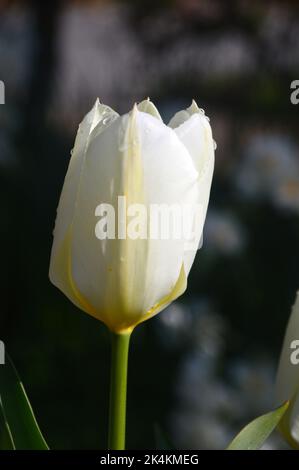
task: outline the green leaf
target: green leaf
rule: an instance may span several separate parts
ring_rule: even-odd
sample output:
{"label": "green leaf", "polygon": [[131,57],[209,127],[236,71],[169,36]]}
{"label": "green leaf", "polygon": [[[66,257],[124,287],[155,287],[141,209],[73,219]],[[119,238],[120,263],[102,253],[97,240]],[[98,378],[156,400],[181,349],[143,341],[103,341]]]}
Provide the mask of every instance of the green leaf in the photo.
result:
{"label": "green leaf", "polygon": [[9,428],[4,416],[1,406],[0,407],[0,450],[14,450],[12,439],[11,437]]}
{"label": "green leaf", "polygon": [[289,402],[286,402],[280,407],[272,411],[257,418],[243,428],[237,436],[232,441],[227,448],[227,450],[256,450],[260,448],[269,436],[279,423],[284,414],[289,406]]}
{"label": "green leaf", "polygon": [[23,385],[13,364],[6,353],[6,363],[0,366],[0,404],[2,409],[4,425],[7,429],[2,429],[2,434],[10,437],[11,442],[13,449],[20,450],[49,450],[46,442],[42,435],[36,420],[34,414]]}

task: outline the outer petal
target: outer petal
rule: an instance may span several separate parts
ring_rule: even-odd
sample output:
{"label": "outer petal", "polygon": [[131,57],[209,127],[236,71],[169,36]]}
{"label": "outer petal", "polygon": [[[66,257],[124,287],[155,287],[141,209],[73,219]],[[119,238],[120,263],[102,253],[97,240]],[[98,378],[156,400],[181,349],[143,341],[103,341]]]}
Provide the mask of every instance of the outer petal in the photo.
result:
{"label": "outer petal", "polygon": [[[200,242],[209,200],[210,191],[214,167],[214,142],[209,121],[193,100],[191,106],[186,110],[178,112],[171,120],[169,124],[174,130],[188,151],[199,174],[198,183],[198,198],[197,202],[202,209],[202,214],[199,223],[199,228],[197,234],[197,246]],[[195,257],[196,251],[186,248],[185,259],[186,272],[189,273]]]}
{"label": "outer petal", "polygon": [[169,126],[174,129],[180,139],[184,144],[189,152],[200,175],[206,172],[209,172],[210,180],[213,172],[214,164],[214,142],[211,129],[208,118],[203,113],[197,106],[193,99],[191,106],[185,110],[178,112],[170,121]]}
{"label": "outer petal", "polygon": [[287,400],[291,400],[289,407],[281,422],[281,430],[291,444],[299,446],[299,364],[296,365],[291,363],[291,355],[292,351],[291,346],[292,341],[299,339],[299,291],[297,295],[288,324],[283,344],[278,370],[276,386],[276,401],[280,404]]}
{"label": "outer petal", "polygon": [[196,113],[200,113],[200,114],[204,115],[204,111],[198,107],[194,99],[192,102],[189,108],[180,111],[176,113],[175,114],[172,118],[168,124],[168,126],[172,128],[176,128],[182,124],[187,120],[189,119],[189,117]]}
{"label": "outer petal", "polygon": [[144,100],[137,105],[138,110],[142,112],[147,113],[155,117],[161,121],[162,121],[160,114],[155,106],[150,100],[148,97],[146,100]]}
{"label": "outer petal", "polygon": [[57,211],[57,215],[53,234],[54,236],[51,254],[49,275],[51,282],[65,292],[66,295],[77,305],[82,308],[80,303],[74,294],[73,289],[70,284],[67,260],[67,255],[68,247],[66,241],[69,240],[69,232],[73,222],[78,195],[81,176],[84,168],[86,153],[90,140],[90,136],[94,129],[103,126],[103,122],[118,116],[112,109],[99,103],[98,98],[92,109],[84,118],[79,127],[64,183]]}
{"label": "outer petal", "polygon": [[[138,126],[141,142],[144,171],[145,200],[149,210],[149,204],[166,204],[170,206],[176,204],[180,206],[197,202],[198,188],[197,184],[198,174],[190,156],[174,132],[168,127],[147,115],[138,112]],[[152,306],[159,302],[172,291],[178,280],[184,259],[184,252],[185,240],[182,238],[177,240],[149,240],[149,252],[147,270],[147,293],[146,305]],[[184,265],[184,275],[186,278],[186,270]]]}
{"label": "outer petal", "polygon": [[[118,196],[125,196],[132,202],[142,202],[141,164],[139,146],[135,140],[135,116],[131,115],[116,119],[104,132],[95,132],[88,149],[85,168],[82,175],[80,191],[74,220],[71,255],[72,263],[72,274],[75,284],[83,296],[88,299],[92,305],[96,317],[103,321],[112,329],[127,329],[130,325],[129,315],[133,316],[139,314],[140,283],[143,278],[139,265],[133,266],[132,241],[117,239],[98,240],[95,235],[95,226],[97,222],[95,211],[100,204],[110,204],[117,212],[118,204]],[[143,240],[135,242],[135,259],[138,264],[144,260],[145,254],[145,245]],[[132,284],[131,280],[135,280],[134,270],[139,270],[134,293],[130,292]]]}

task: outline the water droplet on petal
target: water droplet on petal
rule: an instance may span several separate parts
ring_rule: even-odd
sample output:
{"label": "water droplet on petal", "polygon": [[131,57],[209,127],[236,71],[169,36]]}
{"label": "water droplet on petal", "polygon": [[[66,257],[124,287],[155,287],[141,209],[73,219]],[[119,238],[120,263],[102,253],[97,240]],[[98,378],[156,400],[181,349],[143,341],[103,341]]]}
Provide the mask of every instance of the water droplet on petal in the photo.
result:
{"label": "water droplet on petal", "polygon": [[205,116],[206,120],[209,122],[210,122],[210,118],[207,116]]}
{"label": "water droplet on petal", "polygon": [[[107,116],[108,117],[104,117],[103,118],[102,124],[105,125],[109,124],[115,120],[115,115],[111,115],[111,114]],[[104,112],[104,115],[105,116],[105,114],[106,114],[108,113]]]}
{"label": "water droplet on petal", "polygon": [[215,151],[217,148],[217,144],[215,140],[213,140],[213,145]]}
{"label": "water droplet on petal", "polygon": [[199,108],[199,112],[204,115],[205,113],[204,109],[203,108]]}
{"label": "water droplet on petal", "polygon": [[119,147],[119,152],[124,152],[128,150],[128,146],[129,147],[127,142],[126,141],[122,141],[124,142],[120,143],[118,149]]}

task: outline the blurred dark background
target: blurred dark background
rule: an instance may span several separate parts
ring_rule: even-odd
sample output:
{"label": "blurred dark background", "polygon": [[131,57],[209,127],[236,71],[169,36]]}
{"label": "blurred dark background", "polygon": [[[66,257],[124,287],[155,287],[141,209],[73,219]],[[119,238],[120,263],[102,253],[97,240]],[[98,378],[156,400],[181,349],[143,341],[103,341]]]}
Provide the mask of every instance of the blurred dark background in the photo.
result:
{"label": "blurred dark background", "polygon": [[[27,390],[38,420],[51,448],[56,449],[106,448],[109,367],[109,335],[103,325],[77,309],[48,281],[48,269],[56,207],[78,124],[97,98],[123,114],[136,102],[150,96],[166,121],[178,110],[189,105],[193,96],[209,117],[217,144],[215,173],[203,244],[190,275],[187,293],[164,312],[136,329],[132,339],[129,370],[127,448],[155,448],[157,436],[166,435],[176,448],[223,448],[243,424],[272,408],[275,371],[286,324],[299,282],[299,163],[298,106],[290,102],[290,83],[299,77],[299,27],[298,2],[241,0],[89,1],[0,1],[0,78],[5,84],[5,104],[0,106],[1,307],[0,336],[14,360]],[[274,435],[264,448],[282,448],[284,444]]]}

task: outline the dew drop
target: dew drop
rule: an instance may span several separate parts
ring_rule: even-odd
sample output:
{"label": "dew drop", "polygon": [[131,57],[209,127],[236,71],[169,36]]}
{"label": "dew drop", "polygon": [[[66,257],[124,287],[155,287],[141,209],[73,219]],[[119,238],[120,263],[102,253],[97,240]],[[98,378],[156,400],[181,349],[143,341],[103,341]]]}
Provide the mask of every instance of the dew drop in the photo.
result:
{"label": "dew drop", "polygon": [[213,145],[215,151],[217,148],[217,144],[215,140],[213,140]]}
{"label": "dew drop", "polygon": [[207,116],[205,116],[206,120],[209,122],[210,122],[210,118]]}
{"label": "dew drop", "polygon": [[199,108],[199,112],[204,115],[205,113],[204,109],[203,108]]}
{"label": "dew drop", "polygon": [[115,116],[110,114],[110,116],[109,114],[106,118],[105,115],[106,114],[108,113],[104,112],[104,116],[103,119],[102,124],[105,125],[109,124],[115,120]]}

